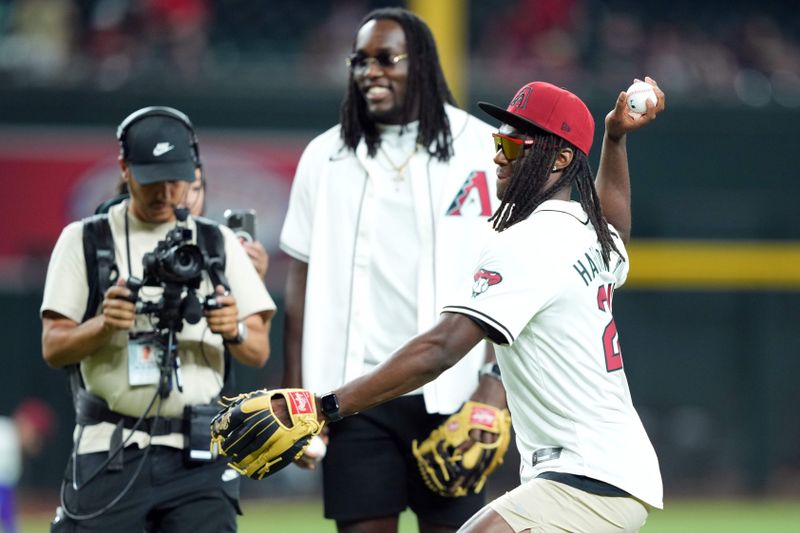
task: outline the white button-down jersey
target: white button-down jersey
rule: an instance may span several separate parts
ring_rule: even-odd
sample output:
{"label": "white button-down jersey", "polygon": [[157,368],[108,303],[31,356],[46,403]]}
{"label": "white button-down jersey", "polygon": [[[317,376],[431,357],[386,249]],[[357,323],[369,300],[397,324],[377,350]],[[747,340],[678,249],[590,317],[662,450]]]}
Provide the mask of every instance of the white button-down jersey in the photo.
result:
{"label": "white button-down jersey", "polygon": [[654,507],[662,508],[662,484],[657,457],[632,402],[624,370],[617,328],[611,311],[615,288],[623,284],[628,272],[628,257],[623,243],[611,227],[618,254],[612,253],[608,268],[604,263],[595,231],[579,203],[550,199],[537,208],[529,218],[494,236],[484,250],[463,301],[446,307],[443,311],[465,314],[485,323],[498,346],[496,350],[521,456],[521,479],[523,483],[548,470],[586,476],[614,485]]}
{"label": "white button-down jersey", "polygon": [[[455,107],[445,106],[453,137],[453,155],[449,161],[438,161],[423,147],[408,159],[408,145],[393,152],[391,141],[384,147],[396,167],[405,165],[405,186],[410,187],[413,207],[398,220],[398,211],[407,210],[405,205],[387,215],[385,189],[399,173],[388,165],[383,154],[370,158],[364,139],[354,151],[344,147],[342,140],[339,125],[312,140],[299,161],[280,241],[281,249],[294,258],[308,263],[302,348],[302,386],[323,394],[368,372],[390,353],[379,353],[398,348],[411,336],[428,330],[436,324],[440,309],[458,293],[461,279],[469,277],[487,236],[493,233],[486,221],[497,206],[491,134],[496,129]],[[481,343],[453,367],[422,388],[428,413],[450,414],[458,410],[478,386],[478,372],[485,359],[485,346]],[[390,245],[408,256],[396,261],[385,253]],[[404,265],[414,264],[416,272],[392,277]],[[390,296],[410,292],[402,303]],[[385,243],[392,230],[399,235]],[[412,212],[415,223],[407,223]],[[377,225],[392,226],[376,230]]]}

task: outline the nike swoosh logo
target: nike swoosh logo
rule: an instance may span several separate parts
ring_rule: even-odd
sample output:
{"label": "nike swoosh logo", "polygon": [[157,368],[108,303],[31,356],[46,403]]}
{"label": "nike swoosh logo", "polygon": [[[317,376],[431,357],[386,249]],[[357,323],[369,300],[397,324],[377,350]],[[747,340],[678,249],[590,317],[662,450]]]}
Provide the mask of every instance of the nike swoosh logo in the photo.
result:
{"label": "nike swoosh logo", "polygon": [[159,142],[154,148],[152,152],[154,156],[158,157],[174,149],[174,146],[167,142]]}

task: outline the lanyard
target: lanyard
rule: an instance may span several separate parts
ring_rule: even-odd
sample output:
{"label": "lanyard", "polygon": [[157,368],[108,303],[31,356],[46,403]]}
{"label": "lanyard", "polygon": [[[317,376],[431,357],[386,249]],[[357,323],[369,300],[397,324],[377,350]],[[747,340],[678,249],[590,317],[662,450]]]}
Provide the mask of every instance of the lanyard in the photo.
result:
{"label": "lanyard", "polygon": [[130,249],[129,225],[128,212],[128,208],[127,203],[125,207],[124,219],[125,237],[127,258],[128,272],[129,273],[128,280],[132,277],[131,250]]}

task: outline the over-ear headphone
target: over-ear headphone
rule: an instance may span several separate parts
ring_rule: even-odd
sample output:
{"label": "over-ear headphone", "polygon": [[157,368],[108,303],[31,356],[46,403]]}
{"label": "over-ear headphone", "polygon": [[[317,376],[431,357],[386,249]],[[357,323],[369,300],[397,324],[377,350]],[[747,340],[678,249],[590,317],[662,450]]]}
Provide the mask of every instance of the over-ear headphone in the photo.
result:
{"label": "over-ear headphone", "polygon": [[191,145],[194,160],[197,167],[201,166],[198,140],[193,126],[187,115],[180,111],[174,108],[165,106],[149,106],[138,110],[126,117],[119,125],[117,129],[117,138],[120,144],[120,153],[123,160],[126,160],[128,155],[126,151],[126,137],[132,125],[146,117],[157,116],[164,116],[176,120],[185,126],[190,133]]}

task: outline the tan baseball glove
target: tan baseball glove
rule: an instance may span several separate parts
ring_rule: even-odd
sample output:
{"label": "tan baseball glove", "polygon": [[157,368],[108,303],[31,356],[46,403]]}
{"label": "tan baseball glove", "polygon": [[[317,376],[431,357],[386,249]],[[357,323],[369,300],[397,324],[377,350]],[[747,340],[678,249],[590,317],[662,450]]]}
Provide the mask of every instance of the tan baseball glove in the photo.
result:
{"label": "tan baseball glove", "polygon": [[[424,481],[431,490],[443,496],[452,497],[462,497],[471,492],[477,493],[481,491],[489,475],[502,463],[510,441],[511,418],[508,409],[499,409],[487,404],[469,401],[465,403],[461,410],[450,417],[419,445],[415,439],[412,444],[412,449]],[[473,428],[498,435],[493,443],[473,442],[471,446],[464,450]]]}
{"label": "tan baseball glove", "polygon": [[[224,407],[211,421],[211,451],[231,458],[231,466],[243,474],[255,479],[261,479],[276,472],[300,458],[311,439],[321,431],[323,423],[318,421],[314,394],[304,389],[282,389],[268,390],[262,389],[223,400]],[[273,410],[272,399],[276,396],[284,397],[291,425],[284,425]]]}

